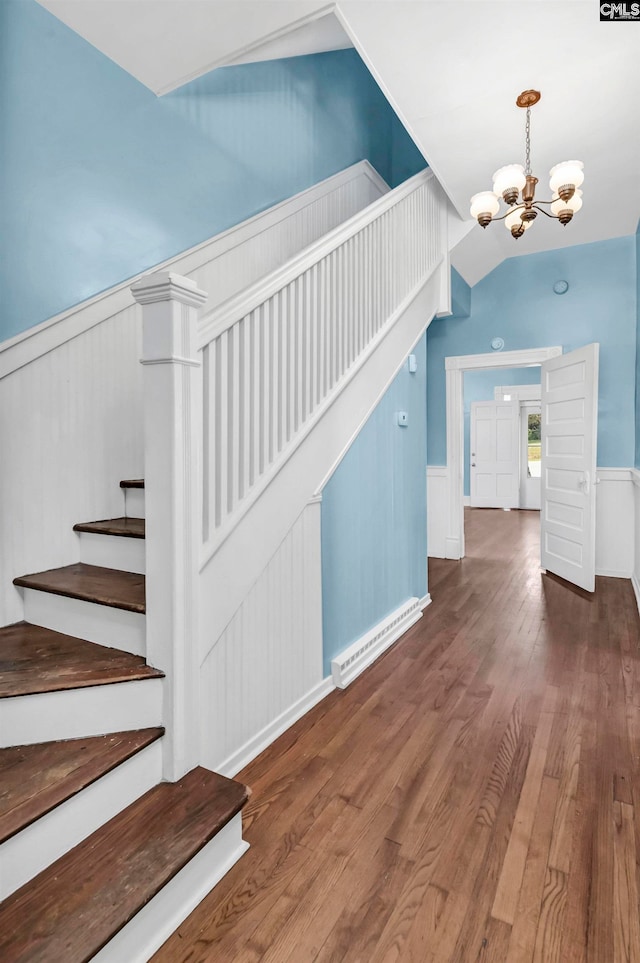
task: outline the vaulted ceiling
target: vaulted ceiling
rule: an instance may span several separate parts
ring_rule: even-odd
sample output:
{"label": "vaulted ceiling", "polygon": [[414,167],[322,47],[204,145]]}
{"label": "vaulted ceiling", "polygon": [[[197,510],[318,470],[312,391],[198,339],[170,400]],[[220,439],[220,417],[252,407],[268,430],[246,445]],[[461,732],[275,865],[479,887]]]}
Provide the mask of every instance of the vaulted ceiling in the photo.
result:
{"label": "vaulted ceiling", "polygon": [[[219,65],[294,55],[355,45],[442,184],[463,222],[457,229],[462,238],[453,253],[453,263],[472,285],[507,257],[632,234],[636,230],[640,209],[638,94],[640,90],[640,28],[630,23],[600,23],[598,4],[588,0],[345,0],[329,5],[312,0],[39,0],[45,7],[159,95]],[[522,239],[515,241],[499,222],[483,231],[468,219],[469,196],[490,187],[492,171],[505,164],[524,161],[524,114],[514,103],[519,91],[533,87],[542,91],[542,100],[532,111],[532,170],[540,178],[539,195],[548,199],[548,170],[557,161],[576,158],[585,162],[584,207],[567,228],[541,217]]]}

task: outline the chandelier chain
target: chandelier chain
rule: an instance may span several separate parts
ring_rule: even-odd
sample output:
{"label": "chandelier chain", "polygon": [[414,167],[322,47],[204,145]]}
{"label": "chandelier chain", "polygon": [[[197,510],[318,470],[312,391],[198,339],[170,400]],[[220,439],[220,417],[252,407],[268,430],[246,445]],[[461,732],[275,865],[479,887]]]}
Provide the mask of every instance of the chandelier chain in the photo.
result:
{"label": "chandelier chain", "polygon": [[530,107],[527,107],[526,112],[526,124],[525,126],[526,142],[525,175],[531,175],[530,148]]}

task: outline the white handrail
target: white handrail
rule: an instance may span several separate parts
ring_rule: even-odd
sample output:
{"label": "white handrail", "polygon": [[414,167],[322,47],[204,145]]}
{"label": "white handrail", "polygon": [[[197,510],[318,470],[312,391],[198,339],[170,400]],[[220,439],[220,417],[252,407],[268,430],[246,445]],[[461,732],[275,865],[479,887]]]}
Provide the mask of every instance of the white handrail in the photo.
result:
{"label": "white handrail", "polygon": [[203,556],[209,559],[250,505],[278,471],[339,391],[437,268],[445,252],[444,207],[438,185],[430,172],[422,172],[335,230],[264,281],[212,312],[199,327],[203,396]]}
{"label": "white handrail", "polygon": [[434,178],[433,172],[426,168],[353,216],[312,244],[281,268],[266,277],[259,280],[242,292],[219,305],[211,311],[203,314],[199,320],[199,347],[204,347],[238,320],[245,316],[288,284],[357,234],[369,224],[377,220],[401,201]]}

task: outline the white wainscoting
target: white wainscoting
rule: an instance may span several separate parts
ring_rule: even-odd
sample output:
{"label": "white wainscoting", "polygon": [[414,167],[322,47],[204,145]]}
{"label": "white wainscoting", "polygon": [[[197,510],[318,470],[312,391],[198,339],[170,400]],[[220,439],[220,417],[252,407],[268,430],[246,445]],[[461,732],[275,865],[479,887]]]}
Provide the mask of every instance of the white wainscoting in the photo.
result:
{"label": "white wainscoting", "polygon": [[634,523],[633,528],[634,550],[634,561],[632,579],[632,583],[636,597],[639,613],[640,611],[640,471],[631,468],[630,472],[633,488],[634,510]]}
{"label": "white wainscoting", "polygon": [[333,688],[332,680],[323,680],[320,530],[320,499],[314,499],[305,508],[205,660],[201,669],[201,759],[203,765],[229,776],[237,772]]}
{"label": "white wainscoting", "polygon": [[631,578],[634,570],[634,489],[631,469],[626,468],[597,468],[596,508],[596,575],[623,578]]}
{"label": "white wainscoting", "polygon": [[[634,557],[640,578],[640,518],[638,514],[640,507],[640,484],[640,473],[626,468],[597,468],[598,480],[596,502],[596,575],[631,578],[634,571]],[[428,557],[447,558],[447,521],[449,517],[448,499],[449,495],[448,470],[446,466],[427,466],[427,509]],[[637,532],[634,546],[634,519]]]}
{"label": "white wainscoting", "polygon": [[[124,514],[119,480],[144,475],[142,426],[141,313],[129,289],[130,280],[0,345],[0,442],[3,462],[0,477],[0,530],[2,537],[0,580],[0,625],[23,618],[22,598],[12,584],[13,577],[79,560],[79,540],[72,530],[73,523]],[[207,309],[219,304],[276,267],[387,192],[388,187],[365,160],[174,259],[164,266],[192,278],[209,293]]]}
{"label": "white wainscoting", "polygon": [[0,556],[0,625],[23,619],[22,595],[12,584],[13,577],[78,561],[79,539],[72,529],[73,523],[123,515],[124,501],[118,480],[142,474],[141,378],[140,373],[141,331],[133,306],[82,335],[67,342],[0,379],[0,445],[2,464],[0,475],[0,530],[2,537]]}

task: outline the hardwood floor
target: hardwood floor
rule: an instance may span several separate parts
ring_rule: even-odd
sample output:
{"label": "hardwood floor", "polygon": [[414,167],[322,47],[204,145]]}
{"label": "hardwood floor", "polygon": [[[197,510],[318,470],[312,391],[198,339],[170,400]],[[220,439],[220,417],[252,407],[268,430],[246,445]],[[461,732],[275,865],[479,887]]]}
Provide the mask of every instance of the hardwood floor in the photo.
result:
{"label": "hardwood floor", "polygon": [[155,963],[349,961],[419,963],[640,963],[639,868],[640,828],[640,677],[639,620],[630,581],[599,578],[593,597],[539,571],[538,513],[467,510],[467,556],[461,563],[434,559],[430,567],[431,607],[402,640],[345,691],[335,691],[239,775],[254,791],[245,812],[246,837],[252,848],[154,957]]}

